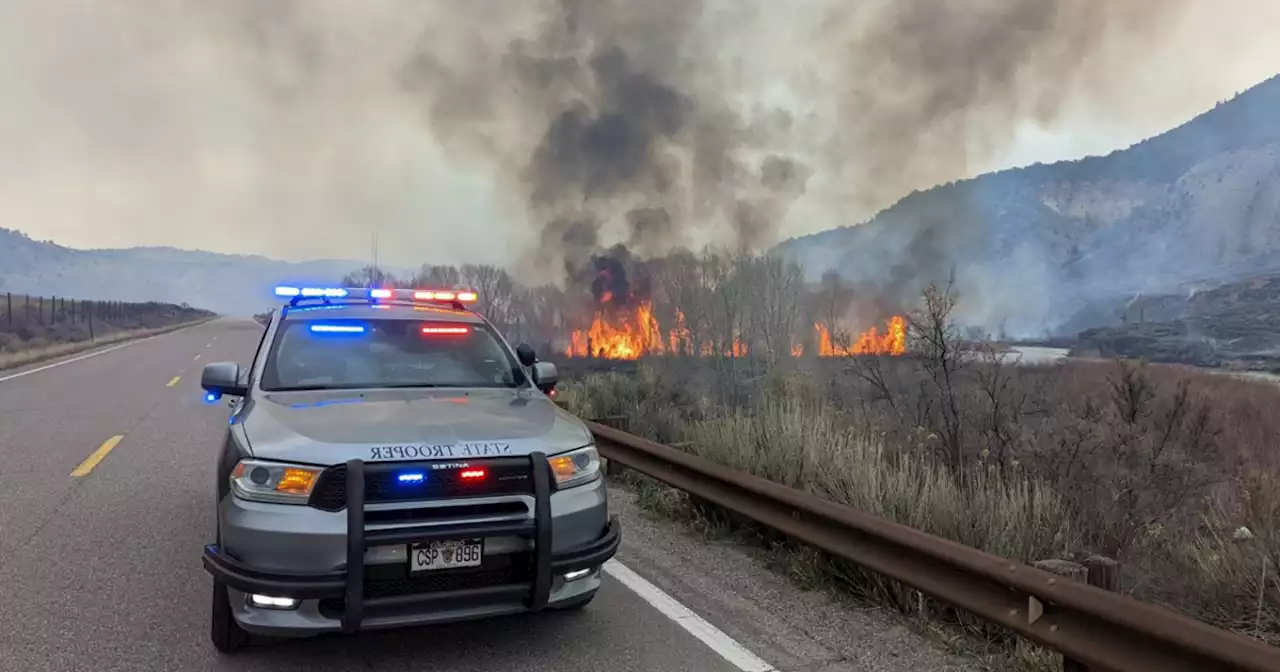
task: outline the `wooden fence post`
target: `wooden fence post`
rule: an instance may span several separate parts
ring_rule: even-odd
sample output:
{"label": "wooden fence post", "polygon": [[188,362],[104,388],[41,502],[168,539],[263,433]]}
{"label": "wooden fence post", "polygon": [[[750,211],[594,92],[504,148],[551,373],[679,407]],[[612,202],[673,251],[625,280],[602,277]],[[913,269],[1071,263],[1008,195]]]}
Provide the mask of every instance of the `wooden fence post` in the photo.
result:
{"label": "wooden fence post", "polygon": [[[1120,579],[1119,562],[1102,556],[1095,555],[1088,558],[1084,566],[1066,561],[1042,561],[1034,564],[1038,567],[1077,580],[1084,578],[1088,584],[1112,592],[1118,592],[1120,588]],[[1063,672],[1091,672],[1092,668],[1063,656]],[[1057,562],[1057,567],[1064,571],[1059,571],[1047,565]]]}

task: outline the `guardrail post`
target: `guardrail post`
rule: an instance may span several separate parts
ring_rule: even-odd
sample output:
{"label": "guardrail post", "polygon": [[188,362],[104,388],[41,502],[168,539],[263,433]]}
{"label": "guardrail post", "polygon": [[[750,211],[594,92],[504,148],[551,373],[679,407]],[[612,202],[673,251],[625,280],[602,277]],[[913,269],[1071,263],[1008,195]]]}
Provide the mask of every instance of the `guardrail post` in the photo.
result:
{"label": "guardrail post", "polygon": [[[1113,592],[1119,592],[1119,562],[1102,556],[1095,555],[1088,558],[1085,565],[1063,560],[1046,560],[1033,563],[1036,567],[1077,581],[1083,579],[1090,585]],[[1079,662],[1063,656],[1063,672],[1090,672],[1094,669]]]}
{"label": "guardrail post", "polygon": [[[595,422],[629,433],[629,418],[626,416],[619,415],[617,416],[610,416],[594,419]],[[606,475],[611,478],[621,477],[625,472],[625,468],[620,464],[612,460],[608,460],[606,464]]]}
{"label": "guardrail post", "polygon": [[1087,578],[1089,584],[1113,592],[1118,592],[1120,588],[1120,582],[1119,563],[1112,559],[1096,555],[1090,557],[1087,562],[1088,569]]}

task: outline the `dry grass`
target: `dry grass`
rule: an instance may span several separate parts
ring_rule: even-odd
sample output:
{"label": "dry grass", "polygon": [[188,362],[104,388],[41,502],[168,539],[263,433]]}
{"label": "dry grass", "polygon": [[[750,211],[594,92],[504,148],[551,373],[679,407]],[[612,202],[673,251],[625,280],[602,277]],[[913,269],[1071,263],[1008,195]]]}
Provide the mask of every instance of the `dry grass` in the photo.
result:
{"label": "dry grass", "polygon": [[208,321],[214,318],[204,318],[157,328],[119,331],[95,339],[49,345],[38,344],[28,349],[11,352],[0,353],[0,371],[29,365],[109,345],[165,333]]}
{"label": "dry grass", "polygon": [[[625,416],[631,430],[720,462],[997,555],[1028,562],[1101,553],[1122,561],[1123,591],[1265,641],[1280,642],[1280,463],[1274,441],[1280,430],[1280,386],[1173,367],[1080,361],[1056,366],[1014,367],[995,359],[970,362],[954,371],[949,399],[920,360],[900,359],[812,362],[726,381],[724,369],[710,362],[642,365],[632,374],[592,374],[564,385],[562,400],[583,417]],[[918,616],[960,625],[989,642],[981,657],[995,667],[1011,665],[1030,670],[1051,668],[1055,656],[1007,637],[878,576],[758,533],[761,542],[786,549],[785,570],[804,584],[827,582]],[[721,529],[717,514],[649,483],[642,500],[663,511],[693,516],[705,530]],[[1236,538],[1240,527],[1248,528],[1251,539]]]}

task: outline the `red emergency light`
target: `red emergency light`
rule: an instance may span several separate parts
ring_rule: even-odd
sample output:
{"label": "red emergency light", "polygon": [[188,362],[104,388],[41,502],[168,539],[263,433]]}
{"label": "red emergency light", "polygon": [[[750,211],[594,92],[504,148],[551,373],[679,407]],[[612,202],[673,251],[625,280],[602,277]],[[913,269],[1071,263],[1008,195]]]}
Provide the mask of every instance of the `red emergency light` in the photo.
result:
{"label": "red emergency light", "polygon": [[420,333],[425,336],[438,335],[466,335],[471,333],[472,329],[466,326],[448,325],[425,325],[420,328]]}

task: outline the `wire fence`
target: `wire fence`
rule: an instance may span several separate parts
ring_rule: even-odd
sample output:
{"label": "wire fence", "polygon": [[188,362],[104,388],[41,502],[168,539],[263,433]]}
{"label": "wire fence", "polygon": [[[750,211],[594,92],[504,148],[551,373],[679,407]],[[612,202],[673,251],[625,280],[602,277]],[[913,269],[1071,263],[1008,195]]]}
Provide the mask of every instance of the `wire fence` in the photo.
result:
{"label": "wire fence", "polygon": [[0,296],[0,350],[29,345],[34,341],[57,342],[92,340],[105,333],[131,329],[163,327],[174,323],[207,316],[211,313],[182,304],[151,302],[98,301],[56,296],[40,296],[6,293]]}

